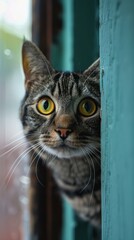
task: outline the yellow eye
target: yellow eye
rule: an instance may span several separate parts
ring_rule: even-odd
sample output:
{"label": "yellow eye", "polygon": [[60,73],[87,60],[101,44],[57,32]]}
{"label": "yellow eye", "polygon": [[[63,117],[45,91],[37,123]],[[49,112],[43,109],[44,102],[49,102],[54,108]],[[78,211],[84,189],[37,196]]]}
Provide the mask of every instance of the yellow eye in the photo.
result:
{"label": "yellow eye", "polygon": [[89,117],[95,114],[95,113],[97,109],[96,103],[91,99],[90,98],[86,98],[82,100],[79,105],[78,108],[79,113],[85,117]]}
{"label": "yellow eye", "polygon": [[53,101],[52,102],[51,98],[47,97],[42,97],[44,98],[41,98],[37,104],[37,109],[41,114],[48,115],[52,113],[55,109],[55,105]]}

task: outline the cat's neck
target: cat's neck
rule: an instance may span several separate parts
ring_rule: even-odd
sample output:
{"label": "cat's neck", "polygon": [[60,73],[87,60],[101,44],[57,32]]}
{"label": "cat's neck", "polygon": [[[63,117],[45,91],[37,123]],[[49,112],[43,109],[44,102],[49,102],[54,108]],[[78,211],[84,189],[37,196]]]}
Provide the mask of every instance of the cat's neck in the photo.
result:
{"label": "cat's neck", "polygon": [[95,156],[92,156],[92,160],[91,161],[91,157],[88,159],[83,156],[84,157],[82,157],[62,158],[62,159],[52,155],[48,154],[44,152],[41,157],[42,159],[53,172],[54,174],[54,179],[55,177],[57,183],[62,187],[63,184],[67,189],[67,187],[72,185],[73,188],[75,185],[80,187],[89,182],[90,179],[93,179],[100,175],[100,162],[98,154],[95,158]]}

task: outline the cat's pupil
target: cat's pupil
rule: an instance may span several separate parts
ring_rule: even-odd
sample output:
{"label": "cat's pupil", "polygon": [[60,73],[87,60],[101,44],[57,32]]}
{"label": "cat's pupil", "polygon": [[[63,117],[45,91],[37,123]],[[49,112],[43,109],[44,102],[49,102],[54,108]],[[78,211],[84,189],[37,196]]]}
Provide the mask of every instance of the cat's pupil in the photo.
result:
{"label": "cat's pupil", "polygon": [[46,111],[48,109],[49,105],[49,104],[48,100],[44,100],[43,105],[43,107]]}
{"label": "cat's pupil", "polygon": [[88,102],[87,101],[84,105],[85,110],[88,112],[92,111],[91,110],[91,104]]}

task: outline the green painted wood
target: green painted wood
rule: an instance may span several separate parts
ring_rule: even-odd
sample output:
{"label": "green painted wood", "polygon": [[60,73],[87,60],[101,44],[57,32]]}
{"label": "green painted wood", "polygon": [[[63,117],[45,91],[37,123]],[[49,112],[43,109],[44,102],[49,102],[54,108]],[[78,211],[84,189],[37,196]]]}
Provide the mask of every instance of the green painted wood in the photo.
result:
{"label": "green painted wood", "polygon": [[134,0],[100,0],[100,42],[101,52],[100,50],[101,58],[101,82],[102,104],[102,213],[102,240],[134,240],[134,143],[133,139],[134,133],[134,82],[133,76],[134,68],[134,46],[133,48],[134,40]]}
{"label": "green painted wood", "polygon": [[99,25],[99,0],[93,0],[95,1],[89,0],[83,0],[85,1],[78,0],[74,0],[74,6],[73,4],[74,12],[74,19],[73,17],[74,23],[73,30],[74,34],[73,47],[73,60],[74,64],[73,69],[76,71],[84,70],[89,67],[89,65],[93,63],[93,61],[97,59],[99,55],[99,35],[98,31]]}
{"label": "green painted wood", "polygon": [[73,69],[73,23],[74,25],[73,18],[73,1],[71,0],[65,1],[67,0],[60,0],[60,1],[62,8],[62,15],[61,15],[63,27],[58,37],[56,38],[58,39],[57,43],[52,45],[51,58],[53,62],[54,67],[59,70],[66,71],[72,71]]}

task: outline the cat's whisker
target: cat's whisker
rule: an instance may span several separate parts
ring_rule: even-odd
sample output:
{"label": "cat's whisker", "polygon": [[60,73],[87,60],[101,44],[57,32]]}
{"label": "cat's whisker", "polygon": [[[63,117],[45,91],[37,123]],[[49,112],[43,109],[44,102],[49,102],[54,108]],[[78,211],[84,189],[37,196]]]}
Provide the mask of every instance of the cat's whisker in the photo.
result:
{"label": "cat's whisker", "polygon": [[[32,154],[30,157],[30,159],[32,159],[31,163],[30,164],[26,175],[29,175],[30,170],[35,160],[37,155],[39,154],[37,152],[36,156],[34,150]],[[35,154],[35,158],[34,156]],[[37,146],[37,148],[38,148],[38,147]],[[33,157],[34,157],[34,158],[33,159]]]}
{"label": "cat's whisker", "polygon": [[[94,163],[92,159],[90,154],[85,150],[85,155],[84,153],[85,158],[89,164],[91,167],[92,165],[93,173],[93,184],[90,198],[89,205],[90,207],[91,200],[93,196],[94,189],[95,183],[95,168]],[[89,162],[90,160],[90,164]]]}
{"label": "cat's whisker", "polygon": [[93,196],[94,189],[95,185],[95,178],[96,180],[95,175],[95,167],[92,159],[90,155],[89,156],[92,166],[93,170],[93,183],[92,190],[90,198],[89,205],[90,207],[91,200]]}
{"label": "cat's whisker", "polygon": [[100,148],[99,150],[98,147],[92,146],[91,149],[96,153],[100,154],[101,152]]}
{"label": "cat's whisker", "polygon": [[88,183],[85,187],[83,190],[86,189],[86,186],[87,188],[89,183],[90,185],[91,178],[92,180],[91,171],[91,167],[92,165],[93,173],[93,183],[92,190],[90,195],[90,199],[88,205],[90,206],[91,205],[91,201],[93,197],[94,188],[95,184],[95,167],[91,157],[87,152],[86,150],[84,153],[83,148],[82,150],[84,154],[85,158],[89,164],[90,168],[90,181],[88,181]]}
{"label": "cat's whisker", "polygon": [[94,163],[95,161],[98,165],[100,169],[101,166],[100,157],[95,153],[93,152],[91,152],[91,155],[94,159]]}
{"label": "cat's whisker", "polygon": [[[87,150],[87,154],[89,154],[95,158],[93,158],[94,160],[99,166],[99,168],[101,164],[100,163],[100,150],[93,146],[91,147],[92,146],[88,147],[89,151],[89,153]],[[98,151],[98,155],[97,153]]]}
{"label": "cat's whisker", "polygon": [[[36,168],[35,166],[36,170],[35,168],[36,176],[36,177],[38,181],[41,185],[42,187],[46,187],[44,185],[40,180],[38,176],[38,169],[37,171],[39,161],[40,161],[41,156],[44,151],[42,148],[35,156],[32,161],[30,165],[30,167],[31,169],[32,165],[36,159]],[[51,160],[48,165],[51,165],[51,162],[55,160],[54,159],[57,157],[55,155]],[[39,147],[40,150],[40,145],[38,145],[36,151]]]}
{"label": "cat's whisker", "polygon": [[25,136],[24,135],[19,138],[16,138],[16,139],[10,142],[3,147],[2,150],[9,147],[17,142],[19,142],[21,140],[25,139]]}
{"label": "cat's whisker", "polygon": [[81,191],[82,192],[87,188],[91,181],[92,176],[91,173],[91,166],[88,160],[90,159],[87,159],[87,156],[84,151],[82,147],[81,150],[82,151],[84,156],[87,161],[89,168],[89,172],[90,170],[89,174],[90,176],[87,183],[83,188]]}
{"label": "cat's whisker", "polygon": [[6,185],[7,187],[9,183],[13,174],[18,166],[21,162],[27,155],[28,154],[29,154],[31,150],[35,148],[36,145],[32,145],[34,146],[31,146],[20,154],[14,162],[12,166],[8,172],[5,178],[6,180],[7,178],[7,182]]}
{"label": "cat's whisker", "polygon": [[98,159],[100,156],[100,150],[95,147],[91,145],[92,146],[88,146],[89,153],[95,154],[93,155],[96,156]]}
{"label": "cat's whisker", "polygon": [[[18,148],[18,149],[22,146],[26,144],[27,146],[27,143],[25,135],[21,136],[20,138],[18,138],[4,146],[1,150],[2,151],[7,148],[15,144],[16,142],[17,144],[16,145],[4,152],[0,154],[0,157],[2,157],[6,155],[11,152],[12,152]],[[26,135],[28,136],[32,135],[30,134]],[[23,140],[25,141],[22,141]]]}
{"label": "cat's whisker", "polygon": [[9,140],[10,142],[15,139],[16,139],[16,137],[20,136],[18,135],[23,135],[23,129],[21,129],[21,130],[12,136]]}
{"label": "cat's whisker", "polygon": [[[37,161],[36,165],[35,169],[36,167],[35,171],[36,173],[36,177],[39,183],[44,187],[44,186],[41,182],[38,177],[37,170],[37,166],[41,156],[41,154],[43,151],[41,148],[40,152],[38,152],[35,154],[34,150],[33,153],[30,157],[32,160],[32,161],[29,166],[29,168],[27,174],[28,176],[29,174],[29,172],[35,160]],[[40,144],[39,143],[36,147],[36,149],[37,151],[39,147],[40,149]]]}
{"label": "cat's whisker", "polygon": [[[48,154],[48,156],[46,160],[47,161],[48,161],[47,165],[49,166],[47,167],[51,167],[53,163],[53,166],[55,166],[55,162],[54,161],[56,158],[56,156],[51,156],[53,155]],[[51,160],[50,161],[50,159],[51,159]]]}
{"label": "cat's whisker", "polygon": [[27,146],[27,142],[25,140],[24,142],[20,142],[16,145],[9,149],[5,152],[0,155],[0,158],[5,156],[10,153],[13,153],[16,149],[21,147],[25,145],[26,144]]}
{"label": "cat's whisker", "polygon": [[41,154],[43,151],[42,149],[41,149],[36,156],[37,157],[39,157],[37,159],[35,173],[36,171],[36,177],[41,186],[44,188],[45,186],[40,180],[38,176],[38,171],[37,167],[38,169],[38,164],[40,160]]}
{"label": "cat's whisker", "polygon": [[97,161],[97,159],[93,157],[96,155],[90,154],[92,155],[90,156],[94,158],[94,163],[96,163],[99,167],[100,169],[101,165],[99,161],[99,158]]}

